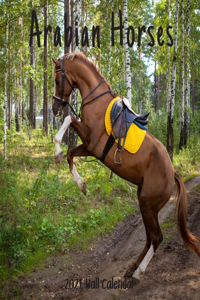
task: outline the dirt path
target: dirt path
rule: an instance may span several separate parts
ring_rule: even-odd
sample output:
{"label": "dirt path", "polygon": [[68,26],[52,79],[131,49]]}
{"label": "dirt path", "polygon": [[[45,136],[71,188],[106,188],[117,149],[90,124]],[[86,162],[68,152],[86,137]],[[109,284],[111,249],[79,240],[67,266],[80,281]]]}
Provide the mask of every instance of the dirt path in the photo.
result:
{"label": "dirt path", "polygon": [[[102,300],[121,299],[125,300],[138,299],[144,300],[147,299],[189,299],[200,300],[200,258],[190,250],[184,246],[176,227],[169,228],[167,229],[168,240],[159,247],[148,267],[139,284],[131,281],[128,288],[115,289],[111,285],[112,281],[124,280],[123,274],[128,265],[134,262],[144,247],[145,241],[145,232],[139,211],[133,216],[129,216],[125,221],[121,222],[111,234],[102,241],[98,243],[91,249],[84,252],[68,255],[61,258],[54,258],[46,262],[45,269],[36,272],[29,278],[21,277],[16,284],[21,295],[16,299],[60,299]],[[195,235],[200,237],[200,189],[193,191],[194,187],[200,184],[200,176],[198,175],[187,182],[186,187],[188,198],[189,209],[188,214],[188,227]],[[168,203],[161,211],[159,215],[160,222],[164,222],[168,216],[173,216],[176,203],[172,197]],[[78,279],[78,284],[75,290],[66,286],[69,279]],[[92,288],[86,288],[86,281],[90,283]],[[15,299],[13,292],[11,290],[10,299]]]}

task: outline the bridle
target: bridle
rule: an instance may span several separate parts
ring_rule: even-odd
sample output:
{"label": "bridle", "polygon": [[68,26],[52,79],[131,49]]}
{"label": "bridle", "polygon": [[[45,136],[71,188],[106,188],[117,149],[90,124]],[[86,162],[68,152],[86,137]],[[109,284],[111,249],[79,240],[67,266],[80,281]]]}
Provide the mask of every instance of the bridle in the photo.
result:
{"label": "bridle", "polygon": [[62,61],[62,68],[55,71],[57,72],[55,73],[62,72],[62,76],[61,91],[61,98],[58,97],[54,95],[53,98],[54,99],[60,101],[63,106],[69,105],[71,109],[76,116],[77,118],[77,115],[73,108],[70,104],[71,103],[67,102],[63,99],[63,95],[65,90],[65,78],[66,78],[69,84],[73,91],[74,89],[74,88],[70,82],[68,77],[67,76],[65,72],[64,65],[64,58]]}
{"label": "bridle", "polygon": [[68,83],[72,89],[73,91],[74,89],[74,88],[70,81],[65,72],[64,63],[64,59],[62,59],[62,68],[55,71],[57,72],[55,73],[62,72],[62,76],[61,91],[61,98],[57,97],[58,96],[53,96],[53,99],[60,101],[63,106],[69,105],[69,106],[76,117],[76,118],[80,117],[80,113],[83,108],[85,105],[90,103],[94,101],[100,97],[108,93],[111,93],[112,91],[113,90],[109,90],[95,97],[91,100],[85,103],[84,103],[87,98],[99,87],[104,80],[103,78],[98,85],[82,100],[82,102],[78,116],[77,115],[73,108],[70,104],[70,103],[66,101],[63,99],[63,95],[65,90],[65,78],[66,78]]}

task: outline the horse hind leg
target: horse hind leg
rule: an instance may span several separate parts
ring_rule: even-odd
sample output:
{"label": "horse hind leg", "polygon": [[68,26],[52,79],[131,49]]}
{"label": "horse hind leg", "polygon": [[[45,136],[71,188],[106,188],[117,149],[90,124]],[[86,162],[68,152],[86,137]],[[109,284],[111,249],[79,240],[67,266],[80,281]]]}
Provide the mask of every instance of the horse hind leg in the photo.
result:
{"label": "horse hind leg", "polygon": [[163,237],[158,221],[158,216],[157,212],[154,212],[149,205],[148,206],[146,202],[141,201],[141,197],[140,200],[140,208],[145,228],[146,232],[146,244],[141,254],[138,258],[136,262],[128,268],[124,276],[127,277],[132,277],[138,279],[136,280],[140,280],[140,275],[144,273],[146,269],[156,250],[163,239]]}
{"label": "horse hind leg", "polygon": [[145,271],[149,263],[158,247],[162,241],[163,240],[163,236],[158,222],[158,214],[152,211],[148,211],[147,213],[143,212],[142,214],[145,225],[148,236],[147,240],[149,241],[150,238],[150,244],[147,252],[142,261],[137,263],[138,267],[134,272],[132,277],[137,279],[140,280],[140,275],[142,275]]}

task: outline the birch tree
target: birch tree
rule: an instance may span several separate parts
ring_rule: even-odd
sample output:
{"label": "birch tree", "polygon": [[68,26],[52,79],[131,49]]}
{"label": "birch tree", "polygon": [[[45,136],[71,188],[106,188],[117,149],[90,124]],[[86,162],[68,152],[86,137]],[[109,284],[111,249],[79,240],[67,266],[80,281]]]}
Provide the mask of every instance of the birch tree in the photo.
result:
{"label": "birch tree", "polygon": [[125,59],[125,74],[126,92],[126,96],[130,103],[131,106],[131,73],[130,60],[130,56],[128,42],[127,36],[128,28],[127,8],[127,0],[123,0],[123,7],[124,25],[124,41]]}
{"label": "birch tree", "polygon": [[[25,107],[25,90],[24,85],[25,87],[24,80],[24,66],[25,56],[23,51],[23,47],[21,47],[21,92],[22,110],[22,120],[25,119],[26,126],[27,130],[28,138],[29,136],[29,142],[31,139],[31,133],[30,129],[29,122],[26,112]],[[21,27],[23,39],[23,45],[24,43],[24,35],[25,37],[24,28],[24,24],[23,19],[22,17],[22,22]]]}
{"label": "birch tree", "polygon": [[173,160],[173,150],[174,140],[173,129],[174,109],[175,96],[176,76],[176,69],[177,51],[178,31],[178,26],[179,6],[179,0],[176,0],[175,16],[175,20],[174,39],[174,46],[173,55],[172,74],[171,91],[170,106],[168,115],[168,119],[167,138],[167,149],[170,156],[171,160]]}
{"label": "birch tree", "polygon": [[[34,54],[35,48],[34,50],[34,45],[32,44],[30,48],[30,64],[32,71],[32,75],[30,79],[30,105],[29,116],[30,126],[31,124],[34,128],[35,121],[34,110],[34,81],[33,77],[34,63]],[[32,3],[31,6],[32,8]]]}
{"label": "birch tree", "polygon": [[182,81],[181,90],[181,126],[180,139],[179,148],[180,150],[185,143],[184,137],[185,139],[184,128],[184,124],[185,106],[185,78],[184,69],[185,71],[184,64],[184,2],[185,1],[181,0],[181,50],[181,83]]}
{"label": "birch tree", "polygon": [[[112,32],[110,31],[109,47],[108,50],[108,67],[107,76],[109,82],[110,79],[111,63],[111,44],[112,36]],[[110,25],[112,21],[113,3],[113,0],[111,0],[111,4],[110,17]]]}
{"label": "birch tree", "polygon": [[6,55],[5,62],[6,60],[5,74],[5,78],[4,95],[4,116],[3,120],[4,126],[4,159],[7,159],[6,146],[7,128],[7,96],[7,70],[8,52],[8,13],[6,13],[6,40],[5,38],[6,44]]}
{"label": "birch tree", "polygon": [[11,93],[11,60],[11,48],[10,44],[11,32],[11,26],[9,23],[8,28],[8,50],[9,48],[8,55],[8,60],[9,60],[7,68],[8,69],[7,88],[7,125],[9,130],[11,130],[11,125],[12,107],[12,103],[11,98],[12,100]]}
{"label": "birch tree", "polygon": [[[64,0],[64,7],[65,23],[67,28],[69,27],[69,23],[70,19],[69,21],[70,17],[70,13],[69,0]],[[64,53],[68,53],[70,52],[69,50],[69,46],[66,45],[66,37],[65,40]]]}
{"label": "birch tree", "polygon": [[[43,126],[45,129],[46,134],[48,137],[48,91],[47,80],[47,76],[48,60],[47,62],[48,56],[48,41],[46,41],[46,45],[44,47],[44,89],[43,106]],[[47,26],[47,19],[48,15],[47,6],[47,2],[45,3],[44,12],[44,23],[45,29]]]}
{"label": "birch tree", "polygon": [[139,85],[138,89],[139,89],[138,93],[139,97],[138,102],[138,113],[141,114],[142,107],[141,92],[141,86],[142,82],[141,75],[141,49],[139,46],[138,52],[139,52],[138,56],[139,62],[139,67],[138,65],[139,69]]}
{"label": "birch tree", "polygon": [[[75,26],[76,26],[75,30],[77,31],[79,37],[80,35],[80,29],[81,11],[81,0],[76,0],[75,9]],[[72,127],[70,127],[69,130],[69,136],[68,149],[70,149],[76,146],[77,145],[78,137],[77,133],[76,133]],[[78,89],[74,89],[76,90],[72,91],[71,99],[70,101],[73,108],[76,113],[77,113],[78,97]],[[80,46],[78,41],[76,41],[75,51],[79,51],[80,50]],[[73,51],[74,51],[73,47],[72,50]],[[73,113],[71,112],[70,112],[71,114]],[[76,34],[75,37],[76,39]],[[72,44],[73,46],[73,43]]]}
{"label": "birch tree", "polygon": [[[64,24],[68,27],[70,22],[69,21],[70,17],[70,13],[69,0],[64,0]],[[68,145],[69,141],[69,132],[70,128],[68,128],[65,133],[62,140],[64,143]],[[69,115],[70,113],[70,109],[68,105],[66,105],[63,109],[63,119],[64,121],[65,117]],[[66,36],[64,39],[64,53],[70,53],[70,47],[67,46],[66,41]],[[71,95],[68,100],[69,103],[71,103]],[[73,28],[72,31],[73,33]],[[65,33],[66,35],[66,30]],[[73,45],[73,42],[72,43]]]}
{"label": "birch tree", "polygon": [[[171,95],[171,78],[170,61],[170,48],[171,47],[167,46],[167,77],[168,81],[167,86],[167,91],[166,95],[167,93],[166,109],[167,113],[169,113],[169,106]],[[168,0],[168,21],[170,17],[170,0]],[[167,41],[169,44],[169,36],[167,36]]]}
{"label": "birch tree", "polygon": [[185,100],[185,104],[186,108],[185,115],[184,124],[185,132],[184,130],[185,135],[184,140],[184,144],[185,146],[187,142],[188,130],[189,117],[190,101],[190,68],[189,64],[190,48],[190,0],[187,0],[186,23],[186,40],[187,44],[186,55],[186,72],[185,70],[186,77],[186,81]]}

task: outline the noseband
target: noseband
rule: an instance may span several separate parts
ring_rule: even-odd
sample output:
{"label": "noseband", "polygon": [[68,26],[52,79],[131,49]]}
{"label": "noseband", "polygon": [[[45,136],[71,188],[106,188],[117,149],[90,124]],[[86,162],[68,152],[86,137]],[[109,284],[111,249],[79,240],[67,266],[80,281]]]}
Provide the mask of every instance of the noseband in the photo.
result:
{"label": "noseband", "polygon": [[[62,69],[56,70],[56,73],[62,71],[62,75],[61,92],[61,98],[54,96],[53,95],[53,99],[60,101],[62,105],[67,106],[65,105],[69,105],[72,111],[76,116],[77,117],[81,117],[80,116],[80,111],[78,116],[77,115],[73,108],[70,104],[71,103],[67,102],[63,99],[63,95],[65,90],[65,78],[66,78],[69,84],[73,91],[74,89],[74,88],[70,82],[68,77],[67,76],[65,72],[64,63],[64,59],[62,59]],[[81,111],[82,109],[85,105],[90,103],[102,96],[108,93],[111,93],[112,91],[113,90],[109,90],[97,96],[91,100],[85,103],[84,103],[87,98],[99,87],[104,80],[102,79],[98,85],[84,98],[81,105],[80,110]]]}
{"label": "noseband", "polygon": [[77,115],[73,108],[69,103],[69,102],[64,101],[63,96],[65,89],[65,78],[66,78],[69,84],[73,91],[74,89],[74,88],[70,82],[68,77],[67,76],[65,72],[64,65],[64,58],[62,61],[62,68],[58,70],[56,70],[56,73],[61,72],[62,72],[62,76],[61,91],[61,98],[54,96],[53,95],[53,99],[60,101],[62,105],[67,106],[65,105],[69,105],[75,115],[77,116]]}

